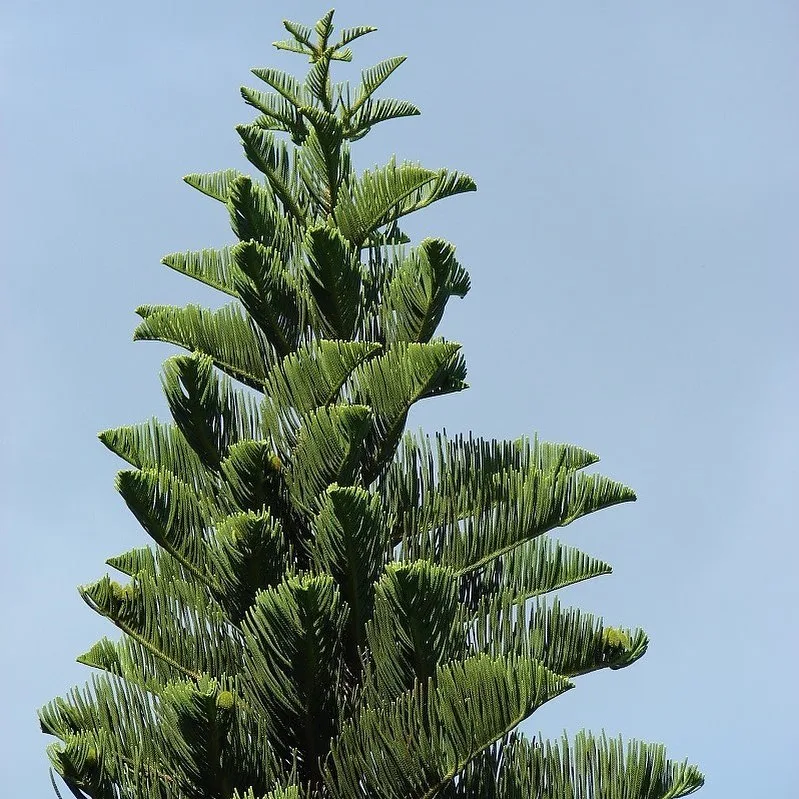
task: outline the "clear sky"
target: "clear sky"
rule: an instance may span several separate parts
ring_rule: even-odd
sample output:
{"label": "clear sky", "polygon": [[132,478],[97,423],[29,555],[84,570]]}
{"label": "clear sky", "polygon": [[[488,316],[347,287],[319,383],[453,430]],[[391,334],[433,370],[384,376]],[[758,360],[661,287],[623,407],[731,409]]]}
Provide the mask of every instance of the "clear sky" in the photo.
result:
{"label": "clear sky", "polygon": [[[472,389],[418,409],[412,424],[505,438],[536,431],[545,439],[574,441],[603,455],[603,471],[636,487],[640,502],[597,514],[564,531],[563,538],[615,564],[615,574],[563,593],[561,599],[651,633],[650,653],[631,669],[584,677],[575,691],[541,710],[526,729],[552,735],[582,727],[667,743],[671,756],[700,763],[707,775],[706,799],[794,796],[799,776],[796,748],[798,629],[797,463],[799,184],[799,5],[789,0],[700,0],[580,2],[340,1],[339,25],[374,24],[381,30],[364,41],[348,74],[395,53],[410,56],[384,94],[411,99],[424,109],[421,118],[382,125],[354,151],[360,168],[397,156],[471,172],[480,190],[417,215],[409,232],[453,239],[473,278],[473,292],[448,313],[443,332],[465,345]],[[158,264],[163,253],[226,244],[231,238],[222,207],[181,184],[182,174],[245,164],[232,126],[254,116],[238,97],[238,86],[259,84],[247,69],[268,64],[304,71],[304,60],[272,50],[283,16],[311,23],[328,8],[313,1],[146,0],[130,3],[5,0],[0,11],[3,287],[2,621],[0,783],[4,797],[51,796],[35,709],[89,676],[73,659],[110,628],[81,604],[74,587],[105,574],[104,560],[145,539],[111,485],[120,464],[94,437],[102,429],[165,414],[158,377],[168,346],[130,343],[137,304],[218,300]]]}

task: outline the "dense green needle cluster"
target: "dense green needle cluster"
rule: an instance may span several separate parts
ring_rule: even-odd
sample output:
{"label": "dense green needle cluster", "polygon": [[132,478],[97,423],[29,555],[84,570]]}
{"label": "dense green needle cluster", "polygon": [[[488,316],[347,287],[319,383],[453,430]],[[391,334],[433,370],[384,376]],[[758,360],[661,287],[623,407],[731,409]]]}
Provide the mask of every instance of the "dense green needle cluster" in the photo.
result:
{"label": "dense green needle cluster", "polygon": [[546,743],[526,739],[514,730],[540,706],[573,687],[573,678],[599,669],[627,667],[646,651],[645,633],[606,627],[597,618],[541,598],[549,592],[611,571],[608,565],[545,535],[587,514],[635,498],[629,487],[589,471],[597,456],[572,445],[407,434],[406,419],[415,402],[465,389],[466,367],[459,345],[435,336],[446,305],[469,291],[469,278],[449,242],[429,237],[414,247],[401,228],[402,218],[439,200],[476,189],[469,176],[395,161],[357,175],[349,146],[383,121],[419,113],[412,103],[374,97],[404,58],[390,58],[364,71],[357,90],[331,81],[331,62],[351,60],[349,44],[374,28],[347,28],[333,44],[332,10],[312,28],[286,21],[291,38],[276,47],[306,55],[311,65],[303,82],[272,68],[253,70],[270,91],[241,90],[260,116],[237,129],[257,179],[232,170],[187,176],[186,181],[226,207],[237,244],[166,256],[165,265],[228,295],[222,308],[142,306],[135,339],[167,341],[188,351],[165,362],[162,382],[173,422],[155,421],[102,432],[101,441],[131,466],[118,475],[117,490],[156,546],[129,551],[108,561],[123,582],[108,576],[79,590],[87,603],[122,632],[101,640],[79,659],[97,671],[90,685],[41,710],[41,728],[58,739],[49,749],[54,768],[75,795],[107,799],[297,799],[301,796],[336,799],[589,799],[664,799],[691,793],[703,782],[695,767],[666,760],[662,747],[590,737]]}

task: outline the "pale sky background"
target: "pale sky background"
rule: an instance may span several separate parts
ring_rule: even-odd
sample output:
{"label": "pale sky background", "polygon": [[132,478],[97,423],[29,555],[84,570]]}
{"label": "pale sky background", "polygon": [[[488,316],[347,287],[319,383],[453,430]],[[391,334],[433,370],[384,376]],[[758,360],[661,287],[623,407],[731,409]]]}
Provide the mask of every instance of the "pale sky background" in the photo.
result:
{"label": "pale sky background", "polygon": [[[615,564],[615,574],[563,593],[562,600],[605,615],[611,623],[645,627],[653,639],[648,655],[631,669],[584,677],[575,691],[542,709],[525,729],[555,736],[585,728],[666,743],[672,757],[698,762],[708,775],[704,799],[797,795],[798,638],[797,463],[799,184],[799,4],[790,0],[702,0],[579,2],[373,2],[341,0],[338,25],[375,24],[381,31],[363,40],[347,75],[395,53],[410,57],[383,93],[419,103],[423,116],[381,126],[354,150],[360,168],[396,155],[471,172],[479,193],[450,200],[415,217],[409,232],[450,238],[473,277],[473,292],[450,308],[443,332],[465,345],[472,389],[418,409],[412,424],[506,438],[537,430],[544,439],[573,441],[603,455],[602,471],[637,488],[639,503],[598,513],[564,532],[564,538]],[[104,560],[146,540],[111,485],[119,462],[94,437],[99,430],[165,414],[158,373],[170,347],[130,342],[136,304],[218,299],[158,264],[162,254],[230,242],[224,208],[181,184],[182,174],[245,165],[233,126],[255,115],[237,96],[240,84],[259,85],[247,69],[268,64],[303,72],[305,60],[272,50],[283,16],[311,24],[328,8],[318,2],[5,0],[0,10],[2,151],[3,331],[2,619],[0,791],[5,797],[51,797],[36,708],[90,676],[73,659],[111,628],[81,603],[74,586],[105,574]]]}

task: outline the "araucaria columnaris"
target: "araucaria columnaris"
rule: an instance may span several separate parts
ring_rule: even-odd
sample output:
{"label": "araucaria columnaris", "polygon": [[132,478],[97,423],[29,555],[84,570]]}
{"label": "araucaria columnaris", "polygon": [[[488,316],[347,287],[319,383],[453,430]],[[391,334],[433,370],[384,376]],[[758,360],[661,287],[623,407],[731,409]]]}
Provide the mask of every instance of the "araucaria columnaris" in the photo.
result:
{"label": "araucaria columnaris", "polygon": [[237,128],[254,175],[232,169],[184,178],[229,214],[235,244],[165,256],[164,265],[221,292],[221,308],[142,305],[135,339],[169,342],[187,351],[165,361],[162,381],[172,418],[104,431],[100,440],[130,465],[117,478],[118,491],[154,544],[109,559],[115,573],[79,590],[88,605],[115,625],[122,635],[100,640],[79,660],[96,671],[89,686],[48,704],[40,713],[42,729],[59,740],[49,748],[53,766],[75,796],[129,799],[327,799],[665,799],[689,794],[703,783],[695,767],[667,760],[662,747],[583,734],[554,742],[531,740],[515,731],[519,724],[590,671],[627,667],[646,652],[645,633],[611,626],[545,595],[610,571],[609,565],[553,539],[550,532],[595,511],[635,499],[631,488],[588,470],[598,457],[581,448],[523,437],[512,441],[406,433],[407,416],[414,403],[465,389],[466,364],[458,344],[435,336],[449,299],[466,295],[471,283],[450,242],[430,237],[414,245],[403,232],[403,218],[433,203],[476,188],[466,174],[394,161],[358,174],[349,149],[378,123],[419,113],[411,102],[376,97],[376,92],[405,59],[395,56],[363,71],[357,88],[331,80],[332,62],[352,60],[350,44],[375,29],[352,27],[333,37],[332,10],[312,27],[286,21],[290,38],[275,46],[304,55],[311,64],[303,81],[271,67],[252,70],[265,90],[241,90],[258,118]]}

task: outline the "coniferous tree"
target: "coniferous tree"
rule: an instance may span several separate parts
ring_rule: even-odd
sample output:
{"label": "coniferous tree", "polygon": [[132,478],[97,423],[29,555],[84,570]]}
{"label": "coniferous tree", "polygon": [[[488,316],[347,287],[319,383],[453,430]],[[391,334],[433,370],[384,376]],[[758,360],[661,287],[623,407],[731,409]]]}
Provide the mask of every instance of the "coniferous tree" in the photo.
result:
{"label": "coniferous tree", "polygon": [[170,342],[188,351],[165,362],[162,381],[173,423],[154,421],[102,432],[101,441],[131,466],[117,477],[117,489],[156,547],[135,549],[107,561],[125,582],[107,576],[79,590],[86,603],[122,631],[116,639],[102,639],[78,660],[97,670],[89,686],[52,702],[39,713],[43,730],[60,740],[48,749],[54,768],[75,796],[135,799],[297,799],[307,797],[406,799],[664,799],[689,794],[703,783],[695,767],[667,760],[661,746],[584,735],[542,744],[514,731],[535,709],[573,687],[575,678],[601,668],[620,669],[639,659],[648,645],[645,633],[605,626],[596,618],[541,597],[557,589],[610,572],[609,565],[552,539],[547,533],[597,510],[635,499],[628,487],[586,470],[598,457],[574,445],[405,434],[407,414],[415,402],[465,389],[466,366],[458,345],[435,336],[449,298],[466,295],[470,280],[449,242],[429,237],[413,248],[400,226],[403,217],[447,197],[476,189],[466,174],[393,161],[356,175],[349,147],[378,123],[419,113],[411,102],[376,98],[375,93],[405,59],[392,57],[364,71],[358,89],[331,81],[331,62],[352,60],[349,44],[375,28],[352,27],[333,40],[332,10],[313,27],[285,21],[290,39],[275,46],[307,56],[311,66],[303,82],[273,68],[252,70],[270,91],[241,90],[260,116],[237,129],[258,179],[231,169],[184,179],[227,208],[236,244],[166,256],[165,265],[228,295],[221,309],[143,305],[134,339]]}

